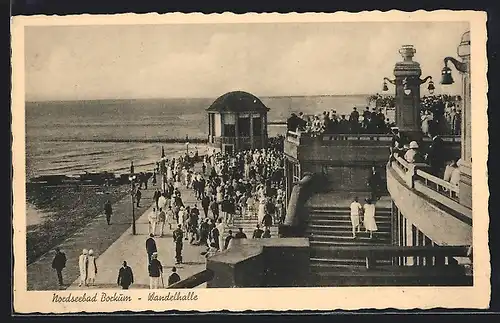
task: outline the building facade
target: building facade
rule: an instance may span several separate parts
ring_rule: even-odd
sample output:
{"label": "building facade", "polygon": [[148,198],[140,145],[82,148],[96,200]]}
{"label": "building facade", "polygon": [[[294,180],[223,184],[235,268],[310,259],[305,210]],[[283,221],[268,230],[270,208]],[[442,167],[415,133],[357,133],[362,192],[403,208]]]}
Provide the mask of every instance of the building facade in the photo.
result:
{"label": "building facade", "polygon": [[266,148],[268,139],[267,126],[267,112],[270,110],[257,97],[249,93],[241,91],[237,91],[227,93],[217,98],[207,110],[209,131],[208,140],[210,146],[219,151],[230,154],[239,150],[255,149]]}

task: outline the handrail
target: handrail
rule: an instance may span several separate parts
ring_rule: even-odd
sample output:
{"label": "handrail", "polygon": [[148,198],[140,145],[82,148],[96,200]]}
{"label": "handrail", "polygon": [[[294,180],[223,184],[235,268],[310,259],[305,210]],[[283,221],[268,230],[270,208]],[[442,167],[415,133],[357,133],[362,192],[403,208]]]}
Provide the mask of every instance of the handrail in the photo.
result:
{"label": "handrail", "polygon": [[425,186],[430,188],[434,191],[440,194],[455,200],[458,201],[459,199],[458,195],[459,193],[459,187],[448,182],[424,171],[416,169],[416,174],[418,179],[422,179]]}
{"label": "handrail", "polygon": [[335,134],[323,134],[322,137],[323,141],[342,140],[349,140],[370,141],[390,141],[392,140],[392,136],[385,134],[375,134],[341,133],[337,133]]}
{"label": "handrail", "polygon": [[378,259],[384,258],[384,259],[396,257],[433,257],[437,259],[436,264],[444,264],[444,258],[449,257],[468,257],[469,246],[335,246],[331,247],[316,247],[320,250],[323,249],[328,250],[330,256],[343,258],[348,257],[365,257],[365,265],[368,270],[376,267]]}
{"label": "handrail", "polygon": [[409,163],[394,153],[390,162],[392,168],[405,183],[411,188],[423,194],[433,200],[459,213],[462,220],[469,223],[472,218],[472,211],[468,208],[460,204],[459,197],[459,187],[443,180],[423,170],[429,166],[425,164],[413,163]]}
{"label": "handrail", "polygon": [[166,287],[166,289],[183,289],[192,288],[196,287],[213,279],[214,275],[214,271],[207,269],[204,270],[186,278]]}

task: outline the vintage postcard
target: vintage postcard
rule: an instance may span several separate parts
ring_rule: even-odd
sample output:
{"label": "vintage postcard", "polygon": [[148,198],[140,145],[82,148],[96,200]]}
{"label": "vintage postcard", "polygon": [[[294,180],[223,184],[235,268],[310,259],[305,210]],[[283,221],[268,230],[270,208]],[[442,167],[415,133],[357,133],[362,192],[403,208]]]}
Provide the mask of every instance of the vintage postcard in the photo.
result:
{"label": "vintage postcard", "polygon": [[380,12],[313,14],[146,14],[13,17],[12,22],[12,93],[14,192],[14,310],[19,313],[58,313],[132,311],[198,311],[383,309],[488,308],[490,296],[490,271],[488,242],[487,131],[487,102],[486,13],[444,10],[432,12]]}

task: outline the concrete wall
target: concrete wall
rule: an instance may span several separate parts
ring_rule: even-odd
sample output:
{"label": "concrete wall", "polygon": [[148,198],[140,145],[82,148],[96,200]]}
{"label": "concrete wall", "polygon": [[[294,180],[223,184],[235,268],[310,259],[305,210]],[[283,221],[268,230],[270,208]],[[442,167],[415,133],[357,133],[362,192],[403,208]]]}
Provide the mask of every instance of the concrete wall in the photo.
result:
{"label": "concrete wall", "polygon": [[387,173],[387,187],[392,199],[409,224],[413,224],[425,235],[438,245],[472,245],[472,226],[460,220],[448,213],[441,207],[430,201],[426,196],[411,189],[405,184],[392,168],[388,168]]}
{"label": "concrete wall", "polygon": [[207,259],[207,269],[214,271],[214,278],[206,284],[208,288],[261,287],[286,287],[307,286],[309,275],[309,240],[304,238],[273,238],[269,239],[244,239],[236,240],[232,248]]}
{"label": "concrete wall", "polygon": [[[368,187],[366,185],[371,166],[376,166],[384,179],[385,177],[385,166],[389,158],[391,141],[390,137],[384,138],[377,137],[380,140],[371,140],[369,135],[362,140],[331,140],[327,135],[324,140],[320,137],[313,138],[302,136],[298,138],[289,139],[285,140],[284,147],[286,156],[291,160],[300,163],[302,173],[309,172],[316,174],[323,174],[328,183],[321,190],[329,191],[333,190],[340,191],[367,191]],[[459,157],[460,152],[460,142],[444,142],[445,154]],[[427,141],[424,145],[424,150],[429,143]]]}

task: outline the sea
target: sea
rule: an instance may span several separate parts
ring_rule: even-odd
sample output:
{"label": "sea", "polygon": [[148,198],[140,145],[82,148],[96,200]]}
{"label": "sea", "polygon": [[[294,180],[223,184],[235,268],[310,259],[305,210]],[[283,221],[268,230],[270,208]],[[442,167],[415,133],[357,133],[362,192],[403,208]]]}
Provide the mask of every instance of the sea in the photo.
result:
{"label": "sea", "polygon": [[[159,158],[163,147],[167,156],[172,157],[197,150],[201,153],[206,150],[206,145],[194,143],[185,144],[186,139],[206,139],[208,134],[208,118],[205,111],[216,98],[184,98],[178,99],[99,100],[83,101],[62,101],[26,102],[25,110],[26,134],[26,168],[27,180],[37,176],[58,174],[74,176],[87,172],[96,172],[107,171],[119,174],[127,172],[133,160],[136,171],[151,171]],[[361,110],[368,105],[368,95],[331,95],[319,96],[259,97],[269,109],[268,118],[270,122],[285,122],[292,112],[298,113],[313,114],[334,109],[340,114],[349,114],[354,106]],[[285,135],[286,125],[268,124],[268,136]],[[178,143],[166,142],[172,139],[179,139]]]}

